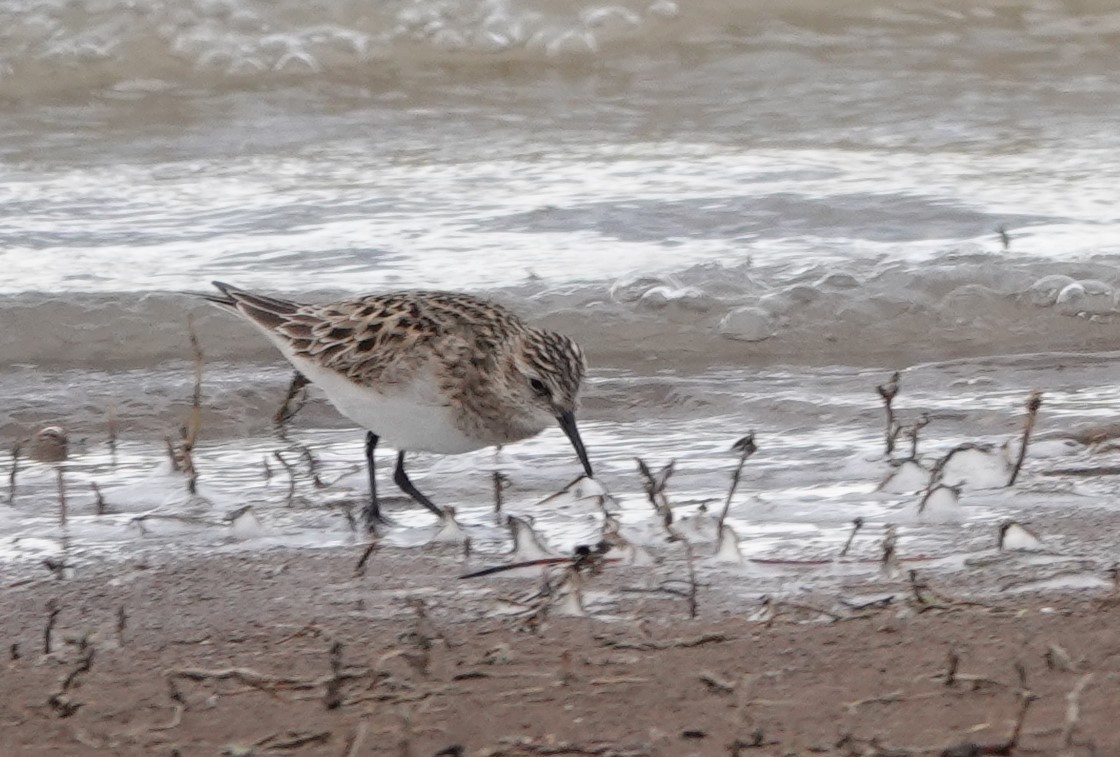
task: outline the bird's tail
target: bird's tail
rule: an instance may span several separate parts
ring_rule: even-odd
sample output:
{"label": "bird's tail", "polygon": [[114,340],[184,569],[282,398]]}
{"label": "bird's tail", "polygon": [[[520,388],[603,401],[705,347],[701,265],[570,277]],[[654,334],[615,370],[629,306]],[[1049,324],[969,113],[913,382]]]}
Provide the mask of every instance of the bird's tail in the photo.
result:
{"label": "bird's tail", "polygon": [[212,283],[221,293],[220,295],[210,294],[202,295],[206,300],[226,309],[239,314],[265,328],[274,328],[284,322],[299,309],[300,304],[291,301],[249,292],[223,282],[213,281]]}

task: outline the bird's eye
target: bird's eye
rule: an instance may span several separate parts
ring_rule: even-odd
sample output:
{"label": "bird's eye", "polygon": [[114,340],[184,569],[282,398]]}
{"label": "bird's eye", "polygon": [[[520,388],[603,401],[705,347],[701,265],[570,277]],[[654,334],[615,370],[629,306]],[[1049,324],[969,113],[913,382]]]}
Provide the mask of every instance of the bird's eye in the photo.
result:
{"label": "bird's eye", "polygon": [[530,388],[538,395],[544,397],[549,397],[550,393],[548,388],[544,382],[537,378],[531,378],[529,381]]}

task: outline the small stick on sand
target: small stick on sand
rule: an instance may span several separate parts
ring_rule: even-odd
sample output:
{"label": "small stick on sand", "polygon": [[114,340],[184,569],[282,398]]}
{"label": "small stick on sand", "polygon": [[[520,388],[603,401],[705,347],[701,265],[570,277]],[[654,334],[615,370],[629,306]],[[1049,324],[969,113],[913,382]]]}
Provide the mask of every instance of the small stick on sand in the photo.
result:
{"label": "small stick on sand", "polygon": [[302,373],[295,371],[282,404],[275,414],[273,420],[278,433],[283,437],[287,425],[302,408],[306,402],[307,394],[304,389],[310,382]]}
{"label": "small stick on sand", "polygon": [[731,484],[721,513],[717,525],[717,534],[721,533],[735,492],[740,481],[741,473],[747,459],[758,450],[754,440],[754,434],[753,430],[733,444],[732,451],[739,452],[739,459],[731,478]]}
{"label": "small stick on sand", "polygon": [[127,622],[127,616],[124,605],[119,605],[117,612],[115,630],[118,644],[123,646],[124,640],[124,631],[126,630]]}
{"label": "small stick on sand", "polygon": [[1007,740],[999,743],[981,744],[967,742],[947,748],[940,753],[941,757],[975,757],[979,755],[1011,755],[1015,753],[1029,707],[1037,697],[1034,693],[1023,689],[1019,694],[1021,698],[1020,708],[1011,734]]}
{"label": "small stick on sand", "polygon": [[1093,677],[1093,673],[1089,673],[1081,677],[1071,692],[1066,695],[1067,705],[1066,721],[1062,731],[1062,744],[1067,748],[1073,746],[1073,739],[1080,719],[1080,701],[1082,693]]}
{"label": "small stick on sand", "polygon": [[343,757],[358,757],[365,740],[368,729],[368,724],[365,720],[359,723],[354,732],[348,739],[344,750]]}
{"label": "small stick on sand", "polygon": [[47,602],[48,617],[44,632],[44,655],[50,655],[52,651],[53,633],[54,628],[61,610],[57,600],[53,598]]}
{"label": "small stick on sand", "polygon": [[894,371],[887,384],[876,387],[878,393],[883,400],[886,416],[885,447],[885,453],[888,458],[893,453],[897,434],[897,425],[895,419],[893,407],[893,401],[900,391],[900,372]]}
{"label": "small stick on sand", "polygon": [[955,649],[950,649],[948,655],[947,668],[945,673],[943,682],[946,687],[952,687],[956,685],[957,679],[957,673],[959,666],[960,659],[959,655]]}
{"label": "small stick on sand", "polygon": [[106,513],[106,503],[97,482],[91,482],[90,486],[95,496],[95,511],[96,515],[101,516]]}
{"label": "small stick on sand", "polygon": [[1042,395],[1040,391],[1034,390],[1029,395],[1025,404],[1027,412],[1019,453],[1007,485],[1009,487],[1014,485],[1024,461],[1037,415],[1042,403]]}
{"label": "small stick on sand", "polygon": [[857,534],[864,525],[864,521],[862,517],[856,517],[853,521],[853,527],[840,553],[839,557],[845,557],[847,554]]}
{"label": "small stick on sand", "polygon": [[510,480],[506,475],[499,471],[493,471],[492,476],[494,495],[494,512],[495,520],[497,525],[502,525],[503,521],[501,512],[504,502],[504,491],[510,485]]}
{"label": "small stick on sand", "polygon": [[77,680],[78,676],[87,672],[91,669],[95,649],[86,635],[78,643],[81,654],[77,664],[62,681],[59,691],[51,695],[48,699],[48,704],[63,718],[73,716],[82,705],[70,700],[67,693]]}
{"label": "small stick on sand", "polygon": [[342,643],[334,640],[329,651],[329,661],[331,672],[331,676],[326,683],[324,698],[325,707],[329,710],[338,709],[343,702],[341,685],[343,681],[342,670]]}
{"label": "small stick on sand", "polygon": [[13,445],[11,449],[12,465],[8,479],[9,483],[8,504],[13,506],[16,492],[16,484],[22,446],[21,442],[17,441]]}
{"label": "small stick on sand", "polygon": [[370,557],[379,545],[379,541],[376,536],[371,534],[371,539],[369,543],[365,548],[361,556],[354,569],[354,576],[360,576],[364,575],[366,565]]}
{"label": "small stick on sand", "polygon": [[67,505],[65,489],[64,472],[64,466],[60,464],[57,469],[57,486],[59,509],[59,525],[64,528],[67,524]]}

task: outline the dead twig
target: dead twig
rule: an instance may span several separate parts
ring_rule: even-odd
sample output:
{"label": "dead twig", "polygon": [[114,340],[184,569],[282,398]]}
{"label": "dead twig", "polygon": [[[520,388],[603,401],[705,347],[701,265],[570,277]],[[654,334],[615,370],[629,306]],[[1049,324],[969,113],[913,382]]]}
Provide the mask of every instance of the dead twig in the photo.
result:
{"label": "dead twig", "polygon": [[1026,690],[1020,690],[1020,708],[1011,733],[1008,739],[1002,742],[983,744],[971,742],[965,742],[946,749],[940,753],[940,757],[977,757],[981,755],[996,755],[1007,756],[1015,753],[1029,707],[1038,696]]}
{"label": "dead twig", "polygon": [[655,474],[642,458],[635,458],[643,483],[643,488],[647,498],[661,519],[663,526],[667,529],[672,525],[673,519],[672,511],[665,490],[668,481],[674,471],[676,460],[672,460]]}
{"label": "dead twig", "polygon": [[907,435],[910,440],[911,446],[909,458],[911,460],[917,461],[918,457],[918,453],[919,433],[931,420],[928,414],[923,412],[917,421],[907,427]]}
{"label": "dead twig", "polygon": [[373,553],[378,548],[379,542],[377,537],[371,534],[370,542],[364,549],[361,556],[354,569],[354,573],[355,577],[364,575],[367,562]]}
{"label": "dead twig", "polygon": [[331,676],[325,687],[324,702],[326,709],[331,710],[339,708],[343,702],[341,688],[343,679],[342,674],[342,643],[335,640],[330,647],[329,656],[329,661],[331,672]]}
{"label": "dead twig", "polygon": [[273,455],[285,470],[288,475],[288,490],[286,496],[286,502],[289,507],[293,506],[296,487],[296,473],[294,468],[283,456],[279,450],[275,450]]}
{"label": "dead twig", "polygon": [[301,373],[297,370],[293,375],[284,399],[280,407],[274,415],[273,421],[279,435],[283,437],[287,425],[302,408],[307,400],[307,393],[305,387],[311,382]]}
{"label": "dead twig", "polygon": [[886,415],[885,450],[885,454],[889,458],[893,452],[897,436],[897,426],[894,415],[893,402],[900,389],[900,372],[894,371],[887,383],[876,387],[878,393],[883,401]]}
{"label": "dead twig", "polygon": [[94,647],[90,642],[88,636],[83,636],[79,642],[79,648],[81,655],[76,665],[61,682],[60,689],[48,698],[48,703],[59,716],[64,718],[69,717],[76,713],[82,704],[71,700],[68,693],[77,681],[78,677],[91,669],[94,653]]}
{"label": "dead twig", "polygon": [[117,411],[117,406],[115,402],[110,402],[107,408],[107,441],[110,453],[112,467],[116,467],[117,463],[117,444],[119,429]]}
{"label": "dead twig", "polygon": [[684,637],[666,640],[635,641],[614,639],[600,639],[602,644],[611,648],[642,651],[662,650],[680,648],[690,648],[713,643],[721,643],[733,640],[732,638],[722,633],[706,633],[696,637]]}
{"label": "dead twig", "polygon": [[1061,736],[1063,746],[1067,748],[1073,746],[1074,735],[1079,724],[1080,712],[1080,702],[1082,693],[1093,677],[1092,672],[1082,676],[1072,690],[1066,695],[1067,705],[1066,717]]}
{"label": "dead twig", "polygon": [[882,570],[889,574],[896,574],[899,569],[899,563],[897,555],[897,532],[894,525],[886,524],[886,530],[881,549],[881,556],[880,561]]}
{"label": "dead twig", "polygon": [[954,648],[949,650],[948,657],[948,662],[943,682],[946,687],[954,687],[957,681],[957,673],[960,660],[959,655]]}
{"label": "dead twig", "polygon": [[492,475],[492,479],[494,495],[494,510],[495,520],[498,525],[502,525],[503,521],[501,512],[504,502],[504,492],[510,484],[510,480],[506,475],[499,471],[493,471]]}
{"label": "dead twig", "polygon": [[312,744],[325,743],[330,740],[331,731],[288,731],[282,734],[272,734],[257,741],[254,745],[261,748],[271,750],[291,750]]}
{"label": "dead twig", "polygon": [[368,729],[368,723],[364,720],[359,723],[354,732],[348,739],[343,753],[343,757],[358,757],[365,740]]}
{"label": "dead twig", "polygon": [[115,630],[118,644],[123,646],[124,640],[124,634],[127,624],[127,616],[124,605],[119,605],[117,612]]}
{"label": "dead twig", "polygon": [[845,557],[847,554],[857,534],[864,525],[864,521],[862,517],[856,517],[853,521],[853,527],[839,555],[841,557]]}
{"label": "dead twig", "polygon": [[481,757],[509,757],[529,755],[573,755],[597,757],[650,757],[654,754],[649,746],[621,746],[613,743],[597,741],[583,743],[556,741],[543,742],[527,737],[505,737],[500,742],[510,748],[499,748],[480,751]]}
{"label": "dead twig", "polygon": [[196,682],[229,680],[239,682],[249,687],[275,696],[281,691],[306,691],[328,686],[332,680],[346,681],[368,677],[372,672],[368,667],[341,669],[316,679],[304,679],[291,677],[266,675],[250,668],[232,668],[208,669],[191,668],[168,670],[164,673],[168,685],[170,697],[175,701],[186,704],[186,700],[179,686],[180,681],[191,681]]}
{"label": "dead twig", "polygon": [[12,466],[8,478],[8,504],[13,506],[16,494],[17,477],[21,455],[22,447],[22,442],[16,441],[11,448]]}
{"label": "dead twig", "polygon": [[65,488],[64,473],[64,466],[60,463],[57,468],[57,487],[59,510],[59,525],[64,528],[67,524],[68,512]]}
{"label": "dead twig", "polygon": [[1034,390],[1029,395],[1025,404],[1027,413],[1019,452],[1007,485],[1009,487],[1014,485],[1025,459],[1032,431],[1040,408],[1042,404],[1042,395],[1040,391]]}
{"label": "dead twig", "polygon": [[182,469],[180,464],[178,452],[172,439],[171,436],[165,436],[165,446],[171,466],[172,470],[179,473]]}
{"label": "dead twig", "polygon": [[95,511],[96,515],[101,516],[105,514],[107,509],[107,506],[101,491],[97,483],[92,481],[90,485],[95,497]]}
{"label": "dead twig", "polygon": [[44,655],[50,655],[52,651],[53,631],[57,621],[58,616],[61,612],[61,608],[58,603],[57,599],[52,598],[47,602],[48,617],[44,632]]}
{"label": "dead twig", "polygon": [[740,481],[742,470],[748,458],[756,452],[758,448],[755,443],[753,430],[735,442],[731,450],[739,453],[737,465],[731,477],[731,484],[724,505],[717,523],[717,534],[721,533],[734,495]]}
{"label": "dead twig", "polygon": [[702,671],[699,675],[700,681],[707,685],[710,690],[716,693],[727,694],[731,694],[735,692],[736,684],[721,678],[714,673],[707,671]]}
{"label": "dead twig", "polygon": [[179,450],[182,470],[188,477],[187,487],[190,494],[197,494],[197,471],[193,457],[193,453],[201,427],[202,413],[202,395],[201,391],[204,357],[192,319],[188,317],[187,323],[189,339],[193,357],[194,379],[191,401],[191,410]]}

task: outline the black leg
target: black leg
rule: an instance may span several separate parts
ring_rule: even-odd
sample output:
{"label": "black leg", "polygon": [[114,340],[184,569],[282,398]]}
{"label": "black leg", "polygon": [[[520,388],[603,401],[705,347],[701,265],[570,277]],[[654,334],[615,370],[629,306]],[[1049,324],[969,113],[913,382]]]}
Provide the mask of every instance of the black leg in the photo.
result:
{"label": "black leg", "polygon": [[368,531],[374,532],[376,524],[386,522],[380,512],[376,481],[374,453],[379,440],[378,436],[372,432],[367,432],[365,450],[370,488],[370,502],[363,511],[365,523]]}
{"label": "black leg", "polygon": [[394,481],[400,489],[438,516],[442,516],[444,512],[422,493],[418,491],[409,479],[404,469],[404,451],[400,451],[398,455],[396,468],[394,475]]}

